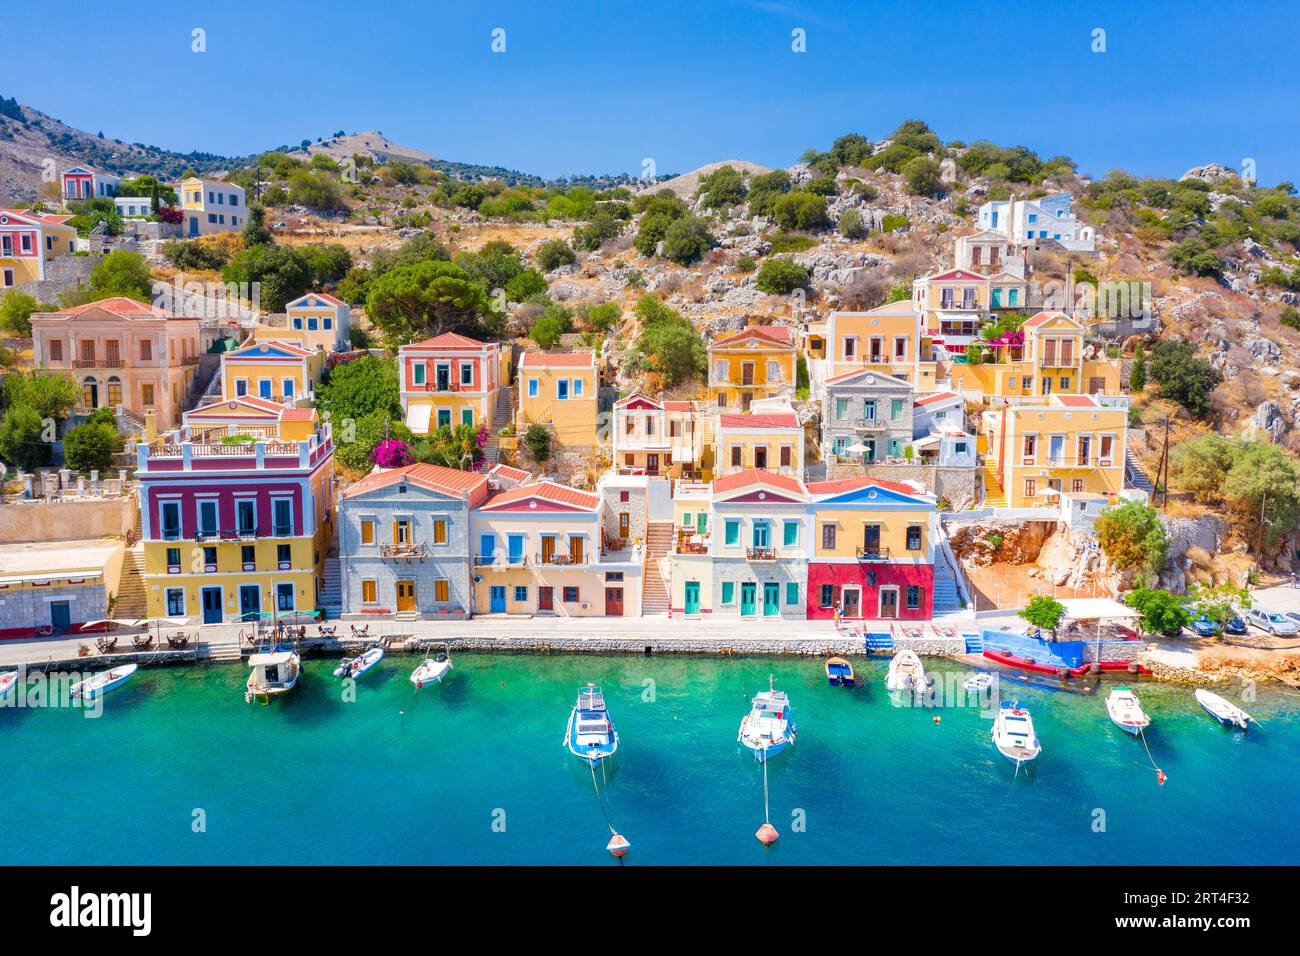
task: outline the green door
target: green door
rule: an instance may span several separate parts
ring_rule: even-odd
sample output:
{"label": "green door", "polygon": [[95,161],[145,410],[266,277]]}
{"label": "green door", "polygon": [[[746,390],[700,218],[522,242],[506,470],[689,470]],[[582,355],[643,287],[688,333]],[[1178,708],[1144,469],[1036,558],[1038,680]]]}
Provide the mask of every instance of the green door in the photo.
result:
{"label": "green door", "polygon": [[685,614],[690,615],[698,614],[700,609],[700,585],[698,581],[685,581],[684,600],[684,610]]}
{"label": "green door", "polygon": [[774,582],[766,582],[764,585],[764,616],[773,616],[779,614],[779,584]]}
{"label": "green door", "polygon": [[740,611],[742,615],[754,615],[756,612],[756,582],[747,582],[741,584],[741,602]]}

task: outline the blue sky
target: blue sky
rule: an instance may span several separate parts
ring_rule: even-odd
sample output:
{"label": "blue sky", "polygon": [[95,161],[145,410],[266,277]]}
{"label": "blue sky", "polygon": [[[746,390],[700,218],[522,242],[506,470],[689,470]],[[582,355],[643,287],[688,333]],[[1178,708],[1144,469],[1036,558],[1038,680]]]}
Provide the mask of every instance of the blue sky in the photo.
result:
{"label": "blue sky", "polygon": [[[380,129],[390,139],[452,160],[498,164],[545,176],[590,172],[640,172],[643,158],[653,156],[658,173],[678,172],[727,158],[784,166],[846,131],[880,139],[907,117],[925,119],[944,140],[981,138],[1071,157],[1096,176],[1117,165],[1139,174],[1179,175],[1190,166],[1214,160],[1235,167],[1253,157],[1261,183],[1300,179],[1300,77],[1292,54],[1300,34],[1300,4],[1177,2],[814,2],[802,0],[660,0],[538,3],[286,0],[191,3],[120,0],[111,5],[73,0],[59,5],[60,16],[82,25],[64,50],[52,7],[9,2],[3,18],[9,38],[0,91],[90,132],[175,149],[245,154],[342,130]],[[206,29],[207,53],[191,52],[191,29]],[[806,30],[806,53],[791,52],[791,30]],[[492,29],[505,29],[506,53],[491,52]],[[1105,29],[1106,53],[1090,51],[1095,28]]]}

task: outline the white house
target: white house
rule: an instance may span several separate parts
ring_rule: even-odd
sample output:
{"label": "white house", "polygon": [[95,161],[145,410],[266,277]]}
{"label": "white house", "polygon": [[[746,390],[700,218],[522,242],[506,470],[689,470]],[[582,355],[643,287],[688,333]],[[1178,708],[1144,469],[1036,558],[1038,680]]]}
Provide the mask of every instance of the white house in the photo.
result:
{"label": "white house", "polygon": [[981,230],[1000,233],[1014,242],[1054,241],[1069,251],[1095,252],[1095,232],[1093,228],[1082,223],[1071,211],[1072,197],[1067,191],[1033,200],[1002,200],[985,202],[978,210],[977,225]]}
{"label": "white house", "polygon": [[118,214],[125,218],[144,218],[150,216],[154,211],[151,196],[140,197],[136,196],[115,196],[114,201]]}

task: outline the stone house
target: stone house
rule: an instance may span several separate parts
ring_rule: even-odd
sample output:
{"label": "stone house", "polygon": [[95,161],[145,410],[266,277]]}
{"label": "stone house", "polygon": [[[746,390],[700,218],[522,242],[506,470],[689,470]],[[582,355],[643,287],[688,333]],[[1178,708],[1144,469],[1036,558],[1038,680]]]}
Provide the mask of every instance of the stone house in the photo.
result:
{"label": "stone house", "polygon": [[826,380],[822,403],[822,455],[825,460],[850,459],[868,464],[888,459],[902,459],[913,438],[913,413],[914,391],[910,382],[871,370],[859,370],[841,374]]}

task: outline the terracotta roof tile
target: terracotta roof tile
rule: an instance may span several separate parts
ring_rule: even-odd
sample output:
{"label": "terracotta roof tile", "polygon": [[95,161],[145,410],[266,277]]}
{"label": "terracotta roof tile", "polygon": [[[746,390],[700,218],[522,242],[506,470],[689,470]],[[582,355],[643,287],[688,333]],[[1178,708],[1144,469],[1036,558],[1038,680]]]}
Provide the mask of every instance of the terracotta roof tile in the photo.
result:
{"label": "terracotta roof tile", "polygon": [[577,368],[594,366],[594,352],[527,352],[523,354],[520,368],[567,367]]}
{"label": "terracotta roof tile", "polygon": [[733,413],[720,415],[720,427],[725,428],[799,428],[798,417],[792,413],[761,413],[755,414]]}
{"label": "terracotta roof tile", "polygon": [[399,468],[374,472],[349,487],[341,494],[341,498],[347,498],[369,491],[397,484],[404,478],[409,484],[468,500],[473,505],[487,488],[487,477],[481,473],[463,471],[425,463],[417,463]]}
{"label": "terracotta roof tile", "polygon": [[481,507],[494,508],[535,497],[554,502],[593,510],[598,507],[600,499],[598,495],[576,489],[547,480],[543,480],[497,493],[487,500]]}
{"label": "terracotta roof tile", "polygon": [[872,486],[912,496],[923,494],[909,485],[870,477],[858,477],[837,479],[811,483],[807,485],[808,493],[815,495],[835,495]]}
{"label": "terracotta roof tile", "polygon": [[792,345],[792,336],[790,328],[786,326],[770,325],[772,326],[749,326],[739,331],[715,340],[712,344],[714,347],[742,341],[754,337],[763,338],[780,345]]}
{"label": "terracotta roof tile", "polygon": [[713,494],[724,493],[752,485],[760,484],[798,494],[806,493],[805,485],[800,480],[761,469],[750,468],[714,480],[712,484]]}

